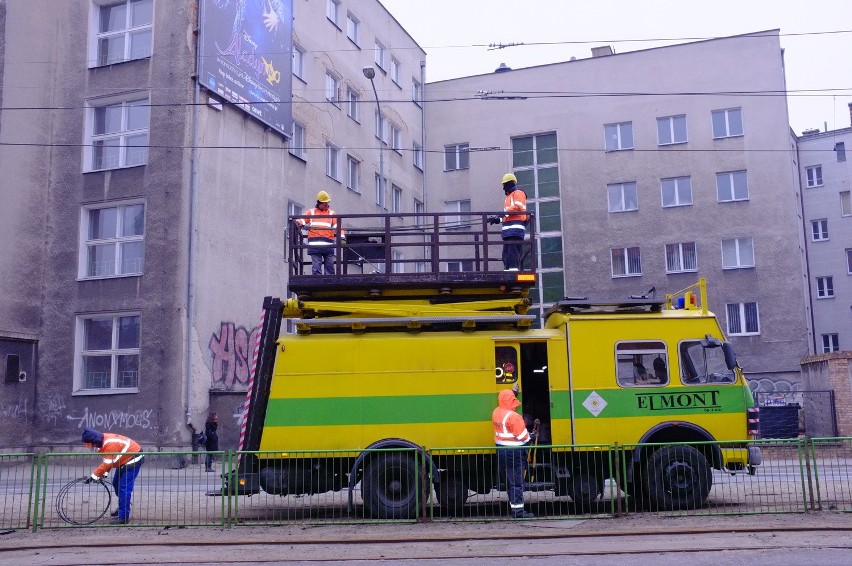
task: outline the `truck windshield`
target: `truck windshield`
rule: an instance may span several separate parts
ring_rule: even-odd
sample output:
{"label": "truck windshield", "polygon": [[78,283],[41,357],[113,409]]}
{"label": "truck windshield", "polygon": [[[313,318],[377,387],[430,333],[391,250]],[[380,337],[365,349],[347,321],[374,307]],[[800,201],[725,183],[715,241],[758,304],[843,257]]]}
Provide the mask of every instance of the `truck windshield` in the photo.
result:
{"label": "truck windshield", "polygon": [[722,347],[704,347],[699,339],[680,342],[681,374],[682,382],[687,385],[696,385],[710,383],[733,383],[736,379],[736,375],[733,370],[727,367]]}

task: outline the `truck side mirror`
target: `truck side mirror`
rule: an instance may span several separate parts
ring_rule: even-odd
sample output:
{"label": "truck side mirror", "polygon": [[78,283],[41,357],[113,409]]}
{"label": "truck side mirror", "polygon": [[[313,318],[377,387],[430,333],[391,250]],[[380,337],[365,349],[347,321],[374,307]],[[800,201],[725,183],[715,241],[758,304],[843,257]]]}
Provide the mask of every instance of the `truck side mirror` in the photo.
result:
{"label": "truck side mirror", "polygon": [[735,352],[731,343],[726,341],[722,343],[722,349],[724,356],[726,365],[728,369],[732,370],[738,365]]}

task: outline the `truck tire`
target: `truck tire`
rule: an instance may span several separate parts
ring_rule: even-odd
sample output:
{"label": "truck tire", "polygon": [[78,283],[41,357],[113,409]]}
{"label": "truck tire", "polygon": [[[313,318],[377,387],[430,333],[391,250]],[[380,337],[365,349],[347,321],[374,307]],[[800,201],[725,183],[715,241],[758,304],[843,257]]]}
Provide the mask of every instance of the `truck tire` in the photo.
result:
{"label": "truck tire", "polygon": [[582,470],[575,473],[569,478],[568,493],[577,510],[586,511],[592,506],[590,505],[599,498],[603,491],[603,481],[594,470]]}
{"label": "truck tire", "polygon": [[383,519],[411,519],[416,518],[419,507],[426,495],[413,458],[410,454],[396,453],[388,453],[377,455],[366,463],[362,485],[362,495],[367,513],[374,518]]}
{"label": "truck tire", "polygon": [[703,506],[709,494],[712,484],[712,471],[704,455],[692,446],[668,446],[657,449],[646,464],[643,474],[644,485],[651,510],[676,510],[695,509]]}
{"label": "truck tire", "polygon": [[461,516],[463,513],[463,509],[468,496],[468,487],[464,481],[458,476],[447,476],[435,485],[436,493],[441,507],[451,516]]}

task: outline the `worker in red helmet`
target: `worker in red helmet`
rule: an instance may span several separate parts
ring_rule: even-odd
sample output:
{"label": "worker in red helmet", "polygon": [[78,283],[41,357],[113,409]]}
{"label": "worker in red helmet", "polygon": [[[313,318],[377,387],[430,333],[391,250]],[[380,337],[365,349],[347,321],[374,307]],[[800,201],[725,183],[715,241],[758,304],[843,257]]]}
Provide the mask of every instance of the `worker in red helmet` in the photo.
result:
{"label": "worker in red helmet", "polygon": [[498,467],[500,476],[505,479],[510,511],[512,518],[533,518],[534,514],[525,511],[523,498],[524,470],[527,461],[525,448],[531,440],[531,436],[527,429],[523,417],[514,410],[521,404],[512,390],[504,389],[498,393],[498,407],[492,412],[492,423],[494,431],[494,440],[497,447]]}
{"label": "worker in red helmet", "polygon": [[[307,236],[308,254],[312,260],[312,275],[321,275],[324,269],[326,275],[335,275],[334,259],[338,226],[338,220],[334,211],[330,207],[331,198],[326,191],[322,190],[317,193],[317,200],[315,208],[310,209],[304,213],[309,218],[300,218],[296,220],[297,226],[307,229]],[[345,232],[341,229],[339,235],[342,244],[345,240]]]}
{"label": "worker in red helmet", "polygon": [[522,267],[522,246],[526,233],[526,224],[528,220],[527,207],[527,196],[517,185],[517,177],[511,173],[506,173],[502,179],[502,186],[505,196],[503,211],[504,216],[493,216],[488,219],[491,224],[502,224],[501,235],[503,242],[503,249],[502,258],[505,271],[519,271]]}

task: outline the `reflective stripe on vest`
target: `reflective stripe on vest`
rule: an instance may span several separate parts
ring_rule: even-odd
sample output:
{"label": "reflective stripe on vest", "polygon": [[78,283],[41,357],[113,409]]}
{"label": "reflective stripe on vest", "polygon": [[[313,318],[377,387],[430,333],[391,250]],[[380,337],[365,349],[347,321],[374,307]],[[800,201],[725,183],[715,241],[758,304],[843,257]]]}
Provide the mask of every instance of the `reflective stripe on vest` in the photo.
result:
{"label": "reflective stripe on vest", "polygon": [[518,415],[513,411],[506,411],[506,413],[501,421],[503,432],[495,430],[495,444],[502,446],[524,446],[530,439],[529,433],[525,429],[521,437],[517,437],[508,430],[507,425],[508,420],[513,414]]}

